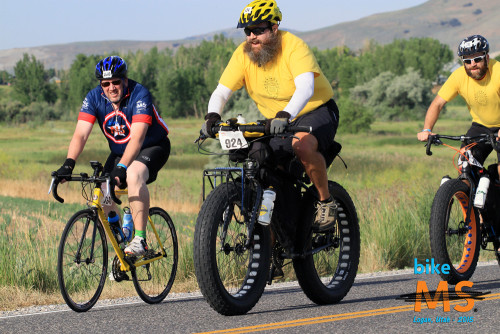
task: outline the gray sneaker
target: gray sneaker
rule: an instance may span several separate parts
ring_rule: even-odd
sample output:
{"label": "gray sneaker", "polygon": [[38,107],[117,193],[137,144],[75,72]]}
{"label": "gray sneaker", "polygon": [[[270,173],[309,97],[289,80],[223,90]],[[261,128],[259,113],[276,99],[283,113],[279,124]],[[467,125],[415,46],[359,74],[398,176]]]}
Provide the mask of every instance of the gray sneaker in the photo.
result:
{"label": "gray sneaker", "polygon": [[313,224],[313,228],[315,231],[322,232],[326,231],[332,228],[335,224],[337,216],[337,212],[338,206],[334,199],[326,203],[318,201],[315,205],[316,209],[316,215],[315,220]]}
{"label": "gray sneaker", "polygon": [[137,236],[134,237],[134,238],[128,245],[124,250],[125,254],[135,256],[141,256],[145,255],[148,249],[147,243],[146,242],[144,238]]}

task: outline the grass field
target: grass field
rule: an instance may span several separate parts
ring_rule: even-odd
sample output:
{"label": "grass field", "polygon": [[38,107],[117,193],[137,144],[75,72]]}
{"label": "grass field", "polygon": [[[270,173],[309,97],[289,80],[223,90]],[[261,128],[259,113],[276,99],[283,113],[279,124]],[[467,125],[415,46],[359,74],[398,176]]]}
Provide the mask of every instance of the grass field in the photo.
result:
{"label": "grass field", "polygon": [[[347,165],[347,170],[340,159],[336,159],[329,171],[330,178],[342,184],[352,196],[360,219],[362,248],[361,253],[360,272],[387,270],[412,266],[413,258],[431,258],[428,233],[428,222],[432,200],[441,178],[445,174],[456,176],[452,163],[453,151],[437,146],[432,156],[426,156],[424,145],[416,140],[416,133],[424,125],[420,122],[389,123],[375,123],[370,131],[357,134],[338,134],[337,139],[343,146],[341,156]],[[56,275],[57,246],[65,223],[72,213],[86,206],[77,184],[61,185],[59,193],[66,201],[64,205],[54,201],[47,193],[50,182],[50,172],[57,169],[65,159],[67,148],[75,124],[68,122],[52,122],[39,127],[25,126],[11,127],[0,124],[0,266],[5,269],[0,272],[0,310],[13,309],[21,306],[63,302],[58,289]],[[153,206],[164,207],[173,217],[179,239],[180,255],[179,270],[173,291],[191,291],[197,289],[192,260],[192,239],[197,213],[201,203],[201,178],[203,168],[209,161],[207,156],[199,154],[194,143],[202,121],[198,119],[169,120],[172,153],[166,166],[159,174],[158,179],[150,188]],[[86,149],[77,162],[75,172],[90,172],[89,160],[105,161],[108,153],[107,143],[97,127],[89,139]],[[449,111],[449,117],[438,122],[434,131],[449,134],[463,134],[470,124],[466,119],[466,110],[457,108]],[[111,298],[136,294],[131,283],[116,283],[107,281],[105,290],[101,298]]]}

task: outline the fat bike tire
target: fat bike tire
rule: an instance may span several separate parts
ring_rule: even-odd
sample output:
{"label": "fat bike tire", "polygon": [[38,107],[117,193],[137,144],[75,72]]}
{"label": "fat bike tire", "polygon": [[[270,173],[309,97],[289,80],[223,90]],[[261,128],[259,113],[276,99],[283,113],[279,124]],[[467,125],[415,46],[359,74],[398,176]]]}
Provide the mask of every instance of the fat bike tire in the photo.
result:
{"label": "fat bike tire", "polygon": [[450,266],[449,274],[439,273],[442,279],[453,285],[469,279],[473,274],[477,265],[480,249],[480,223],[478,211],[472,206],[470,221],[465,223],[467,209],[472,203],[469,197],[469,187],[462,181],[455,178],[444,183],[438,190],[436,194],[432,205],[429,230],[431,251],[435,262],[442,265],[447,264]]}
{"label": "fat bike tire", "polygon": [[[240,184],[230,182],[221,184],[210,193],[202,206],[196,223],[194,239],[194,263],[196,276],[201,292],[211,307],[219,313],[228,316],[245,314],[252,309],[259,300],[264,290],[270,265],[270,233],[269,228],[256,223],[254,228],[253,239],[249,248],[244,247],[248,238],[247,229],[247,221],[242,214],[242,192]],[[244,204],[250,213],[255,197],[252,191],[245,191]],[[223,232],[225,224],[227,228],[227,235],[223,241]]]}
{"label": "fat bike tire", "polygon": [[[360,251],[360,237],[358,217],[352,200],[346,190],[337,183],[329,181],[329,187],[330,193],[338,204],[338,213],[337,222],[334,228],[327,232],[318,233],[314,232],[310,233],[306,245],[306,252],[314,249],[319,250],[315,253],[293,259],[293,264],[299,284],[308,298],[315,303],[321,305],[338,303],[346,296],[353,284],[356,276],[359,263]],[[311,197],[309,201],[307,218],[312,222],[314,218],[314,201]]]}

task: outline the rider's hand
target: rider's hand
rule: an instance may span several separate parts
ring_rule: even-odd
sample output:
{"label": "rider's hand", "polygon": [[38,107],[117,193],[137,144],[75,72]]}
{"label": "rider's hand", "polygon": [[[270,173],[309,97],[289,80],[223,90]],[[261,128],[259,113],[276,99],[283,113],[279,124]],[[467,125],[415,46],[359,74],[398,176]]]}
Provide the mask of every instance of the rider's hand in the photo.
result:
{"label": "rider's hand", "polygon": [[75,160],[70,158],[67,158],[63,164],[56,172],[60,180],[64,182],[65,181],[70,177],[75,166]]}
{"label": "rider's hand", "polygon": [[[127,174],[127,170],[125,167],[117,165],[118,166],[115,166],[111,173],[111,179],[112,183],[118,185],[119,189],[124,189],[127,187],[126,178]],[[116,177],[119,181],[117,182]]]}
{"label": "rider's hand", "polygon": [[290,113],[289,113],[285,111],[279,111],[274,118],[270,120],[269,129],[269,133],[272,134],[279,134],[284,132],[285,131],[285,127],[287,126],[289,122],[289,118],[291,117]]}
{"label": "rider's hand", "polygon": [[424,142],[426,142],[428,139],[429,135],[433,134],[430,132],[432,131],[425,130],[420,132],[417,135],[418,140]]}
{"label": "rider's hand", "polygon": [[211,131],[212,126],[216,124],[217,122],[221,120],[221,116],[217,113],[211,112],[205,116],[205,122],[202,126],[201,131],[204,135],[208,137],[215,138],[215,134]]}

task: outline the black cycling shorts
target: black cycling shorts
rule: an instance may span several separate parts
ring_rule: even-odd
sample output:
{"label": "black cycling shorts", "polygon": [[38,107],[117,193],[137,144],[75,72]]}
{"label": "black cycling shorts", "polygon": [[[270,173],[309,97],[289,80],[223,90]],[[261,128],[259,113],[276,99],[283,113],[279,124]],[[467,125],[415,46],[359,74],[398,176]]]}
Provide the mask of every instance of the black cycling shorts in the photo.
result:
{"label": "black cycling shorts", "polygon": [[[339,116],[339,111],[337,106],[333,99],[314,110],[304,115],[299,117],[289,124],[293,126],[310,126],[312,129],[312,133],[318,142],[318,150],[325,158],[328,167],[334,157],[330,157],[330,152],[335,143],[334,139],[337,131]],[[279,161],[287,156],[293,155],[292,140],[294,139],[290,137],[286,138],[275,137],[270,140],[269,146],[270,145],[275,155],[275,158]]]}
{"label": "black cycling shorts", "polygon": [[[472,148],[472,153],[475,159],[484,166],[484,163],[486,159],[492,151],[493,149],[491,145],[486,143],[479,143]],[[491,134],[489,133],[497,134],[500,128],[498,127],[489,128],[483,125],[473,122],[466,134],[466,136],[476,136],[482,134]],[[497,161],[500,161],[500,153],[497,153]],[[461,147],[466,146],[463,143]]]}
{"label": "black cycling shorts", "polygon": [[[169,157],[171,148],[170,141],[167,136],[163,142],[157,145],[142,149],[136,157],[135,161],[139,161],[143,163],[147,166],[149,173],[149,177],[146,183],[148,184],[154,182],[160,169],[164,166],[167,161]],[[110,173],[113,169],[120,161],[122,156],[111,152],[106,161],[104,168],[104,173]]]}

